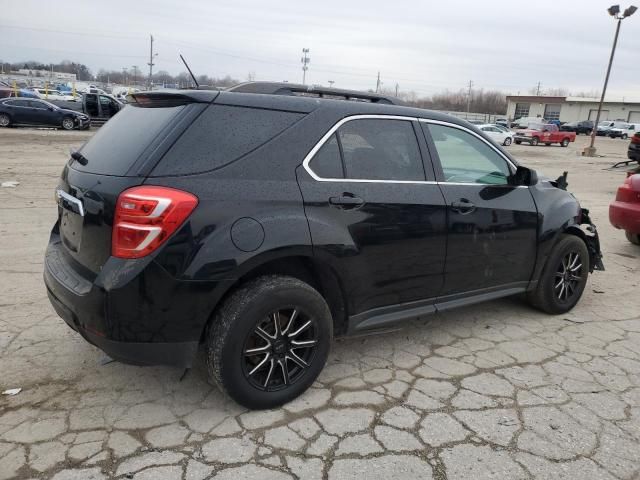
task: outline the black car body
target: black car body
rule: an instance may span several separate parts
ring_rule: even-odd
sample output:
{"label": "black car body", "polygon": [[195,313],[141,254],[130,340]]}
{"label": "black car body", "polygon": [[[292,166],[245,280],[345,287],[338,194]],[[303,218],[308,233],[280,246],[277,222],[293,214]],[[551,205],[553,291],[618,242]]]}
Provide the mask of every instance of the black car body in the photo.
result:
{"label": "black car body", "polygon": [[64,109],[43,100],[28,98],[7,98],[0,101],[0,126],[4,127],[17,125],[32,126],[45,126],[63,128],[69,130],[74,129],[85,129],[90,128],[90,120],[88,115],[72,110]]}
{"label": "black car body", "polygon": [[594,126],[594,122],[590,120],[585,120],[587,121],[571,122],[560,125],[560,131],[567,131],[574,132],[577,134],[584,134],[589,135],[592,133]]}
{"label": "black car body", "polygon": [[[212,376],[239,402],[255,408],[280,404],[303,391],[320,371],[293,382],[315,357],[323,366],[326,350],[308,356],[302,345],[319,345],[332,336],[392,325],[401,320],[508,295],[537,291],[559,244],[572,239],[583,253],[583,274],[601,266],[598,236],[588,216],[571,194],[523,167],[469,123],[441,113],[395,105],[393,98],[335,90],[316,92],[288,85],[248,84],[229,92],[193,91],[133,94],[133,102],[97,133],[65,166],[57,192],[60,211],[46,251],[44,279],[52,306],[71,327],[114,358],[130,363],[190,366],[200,343],[212,344],[208,356]],[[265,345],[246,349],[246,356],[268,347],[270,357],[248,367],[220,368],[221,359],[245,340],[233,336],[247,318],[235,313],[263,290],[270,292],[264,301],[276,302],[284,288],[289,318],[285,329],[280,310],[273,314],[274,330],[269,333],[255,327]],[[310,338],[294,343],[290,327],[298,313],[297,304],[288,298],[295,298],[322,317],[326,310],[329,327],[306,323]],[[254,370],[264,364],[265,387],[248,387]],[[167,217],[183,209],[168,229],[156,219],[177,204]],[[274,366],[283,378],[275,387],[269,383]],[[301,358],[283,355],[284,348],[297,348]]]}

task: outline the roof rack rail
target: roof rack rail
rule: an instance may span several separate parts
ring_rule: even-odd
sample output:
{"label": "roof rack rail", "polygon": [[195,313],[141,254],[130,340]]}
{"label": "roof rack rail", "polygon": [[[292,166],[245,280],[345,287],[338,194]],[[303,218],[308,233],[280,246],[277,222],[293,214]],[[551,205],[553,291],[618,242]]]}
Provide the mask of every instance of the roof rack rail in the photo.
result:
{"label": "roof rack rail", "polygon": [[333,99],[340,99],[358,101],[364,101],[373,103],[397,105],[406,105],[403,101],[395,97],[360,91],[324,87],[315,85],[310,85],[292,84],[284,82],[244,82],[228,88],[227,91],[242,93],[251,93],[281,95],[300,96],[308,96]]}

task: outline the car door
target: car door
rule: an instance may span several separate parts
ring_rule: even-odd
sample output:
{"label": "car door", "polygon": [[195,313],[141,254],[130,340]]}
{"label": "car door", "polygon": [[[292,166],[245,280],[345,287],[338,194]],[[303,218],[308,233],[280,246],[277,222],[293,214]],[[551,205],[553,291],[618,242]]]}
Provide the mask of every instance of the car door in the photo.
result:
{"label": "car door", "polygon": [[443,196],[435,181],[432,167],[427,158],[426,173],[421,156],[427,152],[424,137],[418,136],[419,126],[414,118],[366,115],[345,118],[333,127],[313,149],[297,172],[316,258],[330,265],[338,274],[342,285],[347,293],[348,313],[364,320],[371,311],[379,311],[383,307],[403,309],[408,304],[414,306],[432,305],[442,286],[446,240],[446,209]]}
{"label": "car door", "polygon": [[470,130],[458,125],[426,121],[421,123],[431,151],[436,175],[447,204],[448,220],[448,236],[444,286],[441,295],[451,298],[509,288],[523,289],[527,286],[533,270],[537,249],[537,210],[528,187],[509,185],[510,179],[516,167],[497,147],[492,145]]}
{"label": "car door", "polygon": [[47,104],[37,100],[29,100],[30,113],[31,123],[39,125],[52,125],[50,117],[52,112],[48,111],[48,106]]}

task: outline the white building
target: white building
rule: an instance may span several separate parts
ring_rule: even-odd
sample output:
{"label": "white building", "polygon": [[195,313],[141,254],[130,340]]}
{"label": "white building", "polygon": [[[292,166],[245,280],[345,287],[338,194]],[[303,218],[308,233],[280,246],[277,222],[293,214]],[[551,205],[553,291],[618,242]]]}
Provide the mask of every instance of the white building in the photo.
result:
{"label": "white building", "polygon": [[76,74],[70,73],[58,72],[47,70],[25,69],[19,69],[17,72],[18,74],[33,77],[43,78],[47,79],[50,78],[58,80],[71,81],[76,81]]}
{"label": "white building", "polygon": [[[599,99],[583,97],[539,96],[507,96],[507,116],[511,121],[523,117],[540,117],[549,120],[559,120],[563,122],[571,122],[585,120],[591,120],[595,121],[598,109]],[[618,120],[636,123],[640,123],[640,101],[624,100],[615,101],[605,101],[603,105],[600,120]]]}

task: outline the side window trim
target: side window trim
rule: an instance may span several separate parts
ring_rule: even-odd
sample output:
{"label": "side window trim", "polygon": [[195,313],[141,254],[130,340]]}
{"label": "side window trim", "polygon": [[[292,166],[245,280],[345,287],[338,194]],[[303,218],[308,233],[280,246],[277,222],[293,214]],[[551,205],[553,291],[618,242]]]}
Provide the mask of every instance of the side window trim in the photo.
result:
{"label": "side window trim", "polygon": [[[372,179],[326,178],[318,176],[310,167],[310,163],[314,156],[339,128],[346,123],[350,121],[365,119],[400,120],[409,121],[413,129],[423,162],[423,169],[427,170],[424,164],[424,156],[421,147],[419,138],[413,125],[419,119],[415,117],[393,115],[371,114],[364,114],[362,115],[354,115],[343,118],[329,129],[307,155],[304,159],[302,165],[309,175],[315,180],[321,182],[338,182],[361,183],[382,183],[405,184],[435,184],[435,181],[421,180],[390,180]],[[340,151],[340,155],[343,166],[343,171],[346,177],[346,170],[340,137],[336,135]]]}
{"label": "side window trim", "polygon": [[[486,184],[476,183],[471,183],[449,182],[444,181],[444,175],[441,162],[430,132],[424,125],[422,129],[429,149],[432,154],[432,159],[433,167],[436,172],[437,183],[442,186],[449,185],[463,185],[481,187],[486,187]],[[474,136],[487,145],[501,158],[506,162],[511,173],[514,174],[517,168],[514,163],[492,144],[476,133],[469,129],[463,126],[439,120],[426,119],[420,118],[419,122],[427,125],[432,124],[455,128],[468,133]],[[493,185],[497,187],[522,188],[529,188],[520,184],[519,186],[507,185]]]}

